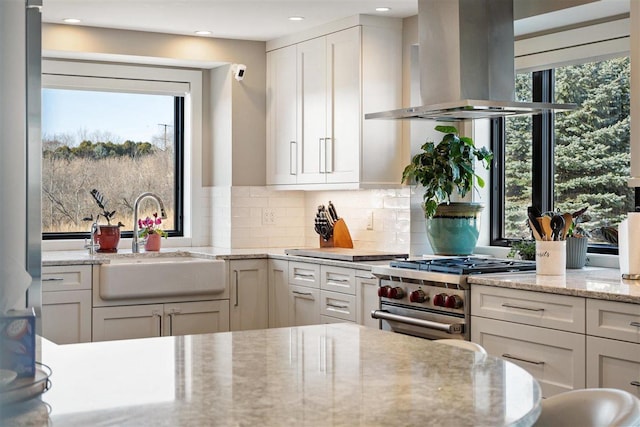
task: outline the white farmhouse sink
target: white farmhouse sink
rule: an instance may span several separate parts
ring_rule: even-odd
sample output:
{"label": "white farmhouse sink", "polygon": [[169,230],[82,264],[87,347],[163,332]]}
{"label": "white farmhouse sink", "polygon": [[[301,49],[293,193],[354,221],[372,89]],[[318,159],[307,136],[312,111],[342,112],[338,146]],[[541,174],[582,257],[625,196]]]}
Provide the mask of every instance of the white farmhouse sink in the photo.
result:
{"label": "white farmhouse sink", "polygon": [[226,287],[226,272],[224,260],[207,259],[189,256],[160,256],[141,256],[114,258],[100,266],[99,295],[104,300],[162,297],[219,294],[224,292]]}

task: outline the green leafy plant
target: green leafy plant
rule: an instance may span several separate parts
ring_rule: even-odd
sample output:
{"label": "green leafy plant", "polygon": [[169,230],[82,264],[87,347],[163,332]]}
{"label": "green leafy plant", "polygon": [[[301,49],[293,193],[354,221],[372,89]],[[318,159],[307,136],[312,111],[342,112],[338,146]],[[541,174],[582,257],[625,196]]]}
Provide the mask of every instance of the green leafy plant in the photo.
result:
{"label": "green leafy plant", "polygon": [[[101,216],[105,218],[108,225],[111,225],[111,221],[115,216],[116,212],[115,210],[111,211],[106,208],[107,202],[102,194],[96,189],[93,189],[89,192],[102,212],[97,215],[95,219],[96,224]],[[83,219],[83,220],[88,221],[93,221],[93,215],[90,216]],[[118,221],[118,227],[125,225]]]}
{"label": "green leafy plant", "polygon": [[536,247],[535,240],[529,240],[524,239],[515,241],[510,244],[510,251],[507,256],[509,258],[513,258],[517,255],[523,260],[535,260],[535,249]]}
{"label": "green leafy plant", "polygon": [[433,217],[439,204],[446,202],[449,203],[451,194],[455,191],[463,198],[475,185],[482,188],[485,184],[484,180],[474,172],[474,161],[479,160],[487,170],[493,158],[493,153],[485,147],[476,148],[471,138],[459,136],[457,128],[452,126],[436,126],[435,130],[446,134],[438,144],[428,140],[421,146],[422,151],[412,157],[410,164],[405,167],[402,176],[402,183],[416,182],[424,187],[424,209],[427,217]]}
{"label": "green leafy plant", "polygon": [[157,227],[162,223],[161,217],[159,219],[157,212],[153,214],[153,218],[147,216],[144,220],[142,219],[138,219],[138,226],[139,230],[138,235],[140,238],[144,238],[151,234],[158,234],[163,237],[167,238],[169,233]]}

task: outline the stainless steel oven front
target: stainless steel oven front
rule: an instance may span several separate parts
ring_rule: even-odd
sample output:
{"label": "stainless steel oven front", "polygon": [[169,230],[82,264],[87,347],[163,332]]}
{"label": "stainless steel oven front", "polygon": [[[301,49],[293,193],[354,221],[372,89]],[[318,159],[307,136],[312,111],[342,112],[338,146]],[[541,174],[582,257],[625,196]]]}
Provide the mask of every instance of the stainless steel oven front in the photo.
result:
{"label": "stainless steel oven front", "polygon": [[372,311],[371,316],[381,321],[381,329],[428,339],[455,339],[470,340],[469,321],[470,317],[467,305],[469,292],[459,284],[448,283],[393,277],[379,279],[380,309]]}

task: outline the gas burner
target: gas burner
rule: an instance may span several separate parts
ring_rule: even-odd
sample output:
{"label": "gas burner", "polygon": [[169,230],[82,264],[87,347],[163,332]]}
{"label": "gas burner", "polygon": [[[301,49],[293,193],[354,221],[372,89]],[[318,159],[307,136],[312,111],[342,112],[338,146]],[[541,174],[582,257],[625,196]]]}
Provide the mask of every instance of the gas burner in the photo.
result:
{"label": "gas burner", "polygon": [[479,257],[453,257],[449,258],[442,258],[411,260],[398,260],[390,263],[391,267],[408,269],[412,270],[427,271],[443,273],[463,275],[489,273],[525,271],[536,270],[535,262],[509,259],[502,259]]}

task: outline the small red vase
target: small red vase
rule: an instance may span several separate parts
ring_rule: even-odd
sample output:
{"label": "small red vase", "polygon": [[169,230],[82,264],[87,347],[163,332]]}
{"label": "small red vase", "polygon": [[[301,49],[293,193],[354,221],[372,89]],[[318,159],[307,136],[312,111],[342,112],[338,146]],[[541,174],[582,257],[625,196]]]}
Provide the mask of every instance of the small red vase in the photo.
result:
{"label": "small red vase", "polygon": [[145,245],[145,251],[159,251],[161,246],[161,235],[160,235],[156,233],[152,233],[147,236],[147,239]]}
{"label": "small red vase", "polygon": [[116,253],[120,238],[120,227],[116,225],[99,225],[97,231],[94,235],[95,242],[99,244],[99,248],[96,252],[105,253]]}

